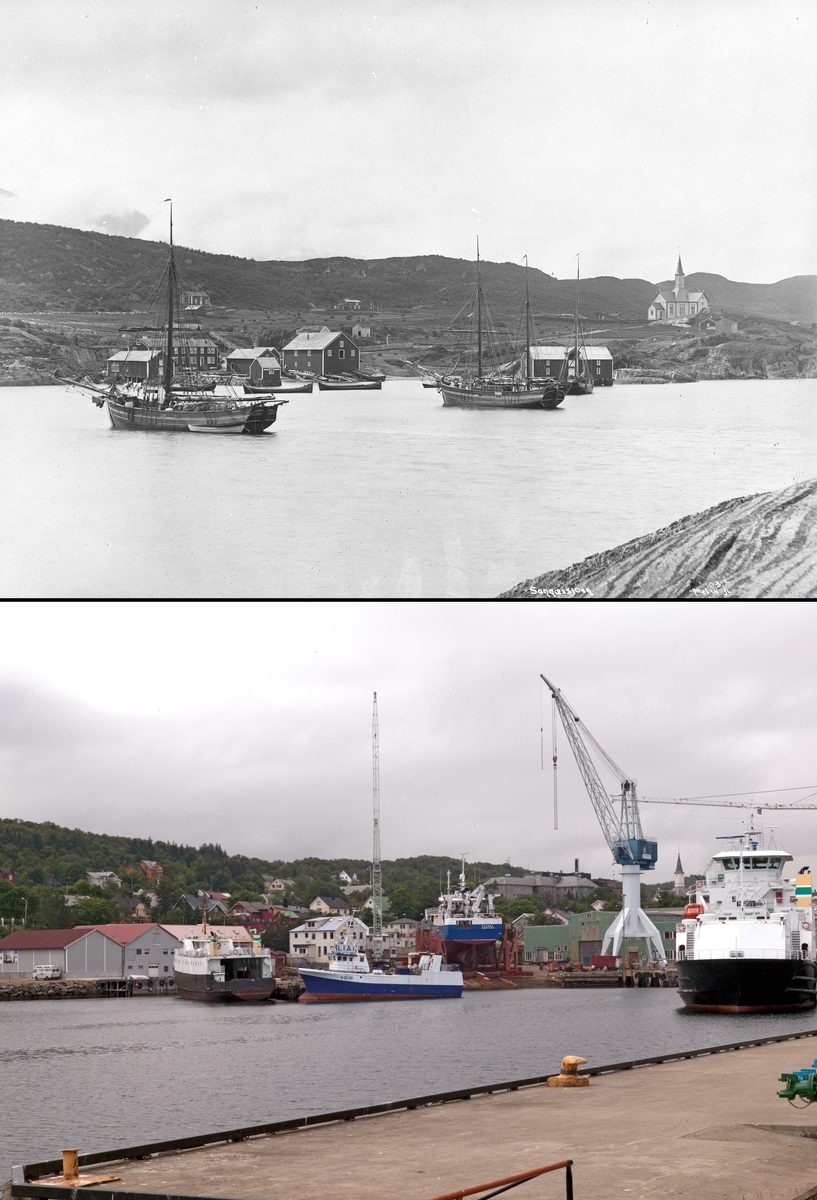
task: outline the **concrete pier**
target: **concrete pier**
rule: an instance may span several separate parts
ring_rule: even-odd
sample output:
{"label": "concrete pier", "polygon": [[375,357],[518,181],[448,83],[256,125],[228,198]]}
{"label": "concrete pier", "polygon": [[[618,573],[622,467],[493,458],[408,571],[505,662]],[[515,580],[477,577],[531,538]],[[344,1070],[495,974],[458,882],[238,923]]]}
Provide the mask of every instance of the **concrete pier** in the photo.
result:
{"label": "concrete pier", "polygon": [[[120,1181],[105,1187],[113,1190],[232,1197],[242,1200],[320,1200],[346,1196],[353,1200],[418,1200],[562,1159],[573,1158],[576,1200],[664,1200],[668,1197],[711,1200],[802,1200],[817,1195],[817,1105],[800,1111],[776,1096],[780,1072],[809,1065],[817,1053],[817,1037],[810,1037],[594,1076],[589,1087],[563,1090],[539,1086],[224,1144],[115,1165]],[[564,1175],[558,1172],[521,1185],[518,1200],[544,1200],[564,1196]],[[582,1051],[578,1045],[563,1047],[565,1053]]]}

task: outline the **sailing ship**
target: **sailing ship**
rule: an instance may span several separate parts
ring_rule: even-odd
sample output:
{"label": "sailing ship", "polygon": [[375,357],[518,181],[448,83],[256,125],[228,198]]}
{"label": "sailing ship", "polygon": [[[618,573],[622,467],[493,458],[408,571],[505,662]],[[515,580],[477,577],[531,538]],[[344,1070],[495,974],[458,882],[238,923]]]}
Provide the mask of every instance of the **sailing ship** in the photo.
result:
{"label": "sailing ship", "polygon": [[565,394],[574,395],[590,394],[594,389],[594,381],[589,369],[588,358],[579,312],[579,264],[577,260],[577,278],[576,303],[571,341],[568,346],[558,380],[565,390]]}
{"label": "sailing ship", "polygon": [[694,1010],[724,1013],[803,1010],[813,1008],[817,1002],[817,969],[813,926],[811,874],[806,866],[790,877],[792,855],[784,851],[763,847],[763,833],[753,830],[732,840],[733,848],[717,852],[683,912],[677,930],[678,993],[686,1006]]}
{"label": "sailing ship", "polygon": [[202,923],[200,931],[184,938],[181,946],[174,951],[174,973],[177,994],[183,999],[208,1002],[253,1001],[265,1001],[270,999],[275,987],[274,968],[270,952],[261,947],[260,935],[254,934],[251,953],[236,946],[231,938],[219,937],[213,928],[208,931],[206,903],[202,897]]}
{"label": "sailing ship", "polygon": [[[526,261],[525,268],[525,298],[524,302],[525,334],[524,357],[515,363],[499,364],[493,341],[494,332],[481,281],[481,264],[477,240],[477,277],[475,287],[468,304],[468,320],[473,322],[465,332],[469,335],[462,353],[448,372],[434,374],[444,406],[475,408],[554,409],[562,402],[567,389],[553,377],[535,377],[531,372],[531,320]],[[460,370],[460,357],[464,364]]]}
{"label": "sailing ship", "polygon": [[[279,407],[287,402],[286,398],[247,397],[238,388],[242,382],[216,371],[203,372],[193,364],[193,356],[186,342],[191,335],[190,326],[176,319],[181,310],[180,292],[174,253],[172,211],[171,205],[169,256],[161,279],[166,285],[166,315],[163,333],[159,337],[161,378],[150,375],[151,352],[137,351],[133,358],[143,357],[145,378],[126,378],[119,374],[106,386],[85,378],[65,382],[91,394],[94,405],[107,410],[112,427],[116,429],[156,431],[261,434],[276,421]],[[203,330],[196,326],[196,333],[201,338]]]}

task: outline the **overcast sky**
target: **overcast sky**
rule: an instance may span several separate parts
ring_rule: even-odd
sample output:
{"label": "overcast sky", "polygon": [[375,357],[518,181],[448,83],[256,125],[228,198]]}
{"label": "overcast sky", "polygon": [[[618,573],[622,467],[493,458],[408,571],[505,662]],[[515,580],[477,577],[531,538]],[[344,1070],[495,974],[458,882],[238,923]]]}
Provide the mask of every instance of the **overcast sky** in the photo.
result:
{"label": "overcast sky", "polygon": [[[560,821],[553,830],[548,699],[545,704],[545,772],[540,761],[540,670],[557,684],[599,742],[647,796],[695,796],[817,784],[814,731],[817,720],[817,616],[809,604],[672,603],[577,605],[293,603],[266,604],[5,605],[6,637],[0,658],[0,815],[45,820],[93,831],[223,845],[227,851],[273,858],[371,856],[371,703],[377,689],[381,732],[382,849],[384,857],[468,852],[469,857],[548,870],[568,869],[579,856],[582,869],[609,876],[611,860],[566,742],[560,730]],[[644,807],[644,831],[659,838],[659,880],[671,877],[679,844],[685,869],[700,870],[713,850],[715,836],[741,831],[740,811]],[[817,850],[817,812],[764,817],[795,856]]]}
{"label": "overcast sky", "polygon": [[529,262],[561,278],[572,276],[579,251],[584,276],[671,278],[680,250],[687,273],[704,270],[755,283],[817,271],[813,55],[817,10],[811,0],[415,0],[279,0],[274,4],[232,0],[0,0],[3,122],[0,131],[0,216],[155,238],[166,237],[165,196],[175,199],[177,241],[200,249],[260,259],[435,254],[472,259],[476,233],[488,260]]}

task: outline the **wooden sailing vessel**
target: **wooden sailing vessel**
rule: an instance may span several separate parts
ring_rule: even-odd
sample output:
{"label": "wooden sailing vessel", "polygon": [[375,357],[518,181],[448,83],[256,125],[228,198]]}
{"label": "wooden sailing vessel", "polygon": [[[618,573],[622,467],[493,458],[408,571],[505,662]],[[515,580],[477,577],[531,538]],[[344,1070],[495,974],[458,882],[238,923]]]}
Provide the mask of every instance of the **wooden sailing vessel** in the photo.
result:
{"label": "wooden sailing vessel", "polygon": [[474,316],[474,336],[475,358],[472,363],[467,360],[463,371],[456,368],[437,377],[437,385],[445,406],[479,408],[554,409],[563,401],[565,391],[560,382],[552,378],[536,378],[531,373],[531,324],[526,262],[525,317],[525,344],[523,361],[499,367],[490,351],[492,327],[485,322],[487,307],[481,281],[479,246],[477,241],[477,279],[469,314]]}
{"label": "wooden sailing vessel", "polygon": [[594,381],[590,372],[587,353],[579,312],[579,264],[577,260],[577,280],[576,303],[571,341],[567,348],[564,361],[560,372],[559,381],[565,388],[566,394],[573,395],[591,394],[594,389]]}
{"label": "wooden sailing vessel", "polygon": [[184,344],[189,329],[177,321],[176,316],[181,310],[179,286],[174,254],[172,215],[171,205],[169,255],[163,278],[167,295],[165,325],[162,340],[161,378],[129,378],[115,377],[109,385],[97,384],[87,379],[65,381],[92,394],[93,401],[99,408],[106,408],[112,427],[116,429],[175,432],[211,432],[261,434],[276,421],[279,407],[288,401],[283,398],[246,397],[239,389],[241,382],[215,371],[204,373],[191,365],[192,357]]}

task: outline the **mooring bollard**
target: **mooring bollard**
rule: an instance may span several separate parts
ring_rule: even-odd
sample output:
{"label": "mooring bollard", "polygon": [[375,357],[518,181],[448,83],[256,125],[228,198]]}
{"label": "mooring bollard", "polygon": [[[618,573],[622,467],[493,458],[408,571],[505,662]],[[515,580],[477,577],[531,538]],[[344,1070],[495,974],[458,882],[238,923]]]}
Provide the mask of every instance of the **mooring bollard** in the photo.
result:
{"label": "mooring bollard", "polygon": [[78,1157],[80,1152],[80,1148],[74,1148],[70,1149],[62,1149],[63,1177],[66,1181],[75,1180],[79,1174],[79,1170]]}
{"label": "mooring bollard", "polygon": [[561,1072],[559,1076],[550,1077],[547,1081],[547,1087],[576,1087],[589,1086],[590,1081],[588,1076],[578,1076],[578,1066],[587,1062],[585,1058],[572,1055],[568,1055],[563,1058],[561,1065]]}

